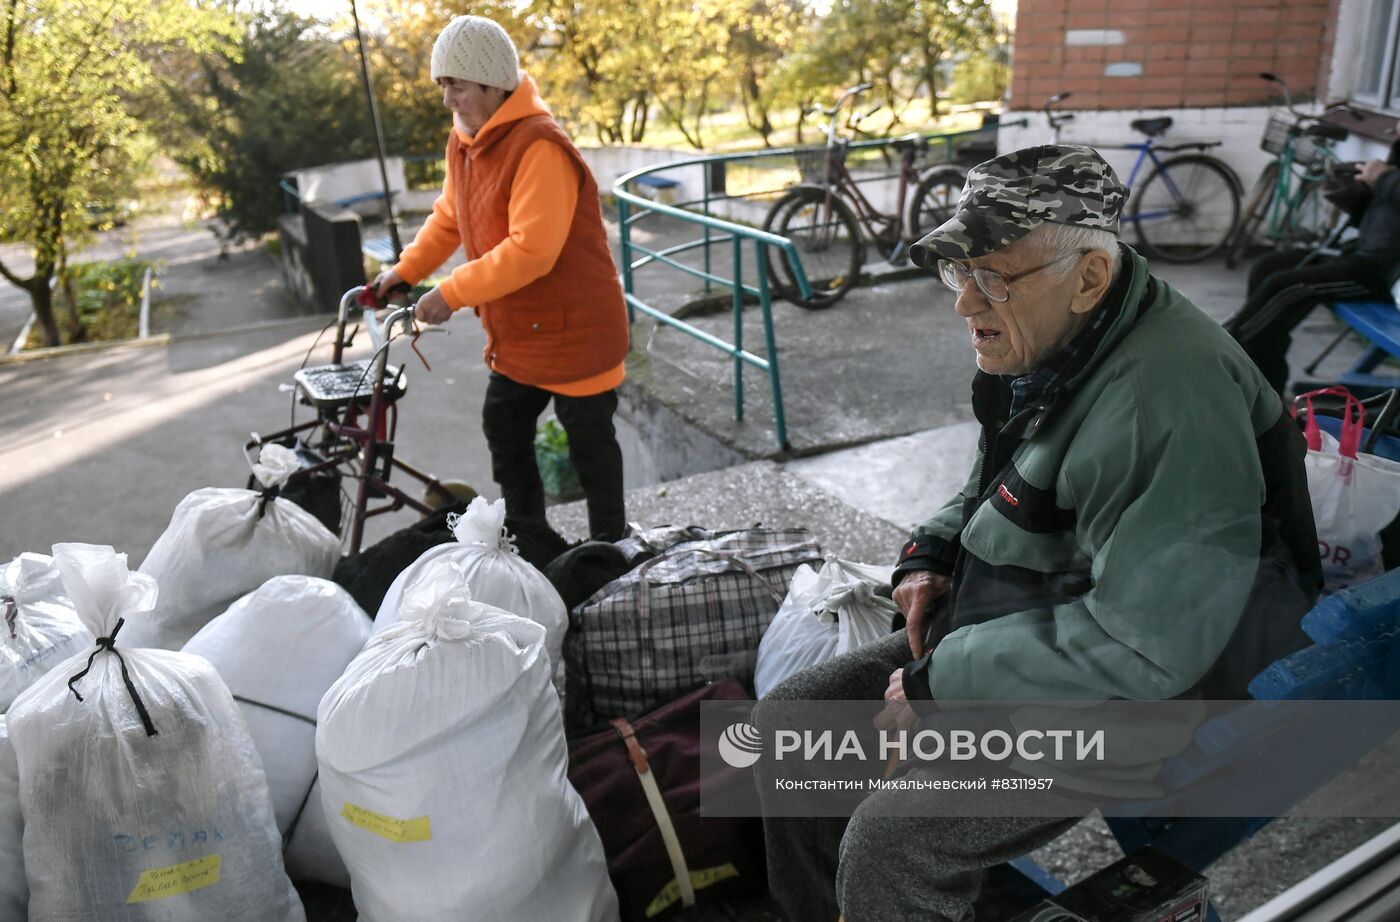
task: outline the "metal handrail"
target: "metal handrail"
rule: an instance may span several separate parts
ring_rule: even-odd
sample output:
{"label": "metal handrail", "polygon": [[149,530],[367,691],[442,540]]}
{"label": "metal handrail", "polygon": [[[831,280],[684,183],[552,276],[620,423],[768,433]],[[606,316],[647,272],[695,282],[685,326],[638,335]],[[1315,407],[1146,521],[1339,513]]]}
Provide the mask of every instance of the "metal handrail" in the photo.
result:
{"label": "metal handrail", "polygon": [[[619,230],[624,293],[631,321],[638,311],[663,324],[671,326],[731,356],[734,365],[735,419],[744,419],[743,365],[750,364],[768,374],[773,396],[775,434],[780,450],[789,451],[776,341],[772,320],[772,296],[762,247],[771,246],[784,251],[795,270],[795,280],[803,297],[811,297],[811,289],[794,244],[787,238],[725,220],[652,201],[627,191],[631,181],[657,171],[732,159],[737,155],[716,155],[642,168],[621,176],[612,187],[619,209]],[[728,342],[646,304],[633,291],[633,270],[656,261],[720,284],[731,285],[734,322],[734,343]],[[642,210],[638,217],[650,212],[665,215],[690,223],[700,224],[705,230],[703,240],[662,251],[642,247],[631,240],[630,225],[635,218],[628,213],[633,205]],[[743,349],[742,308],[745,293],[758,296],[763,319],[766,359]],[[710,249],[713,231],[723,232],[733,248],[733,279],[726,279],[710,272]],[[706,268],[703,274],[670,258],[670,254],[704,245]],[[745,286],[742,281],[742,250],[745,240],[753,243],[758,286]],[[633,250],[644,254],[642,260],[633,263]]]}
{"label": "metal handrail", "polygon": [[[744,419],[743,365],[749,364],[767,373],[771,384],[776,440],[781,451],[791,451],[787,435],[775,332],[772,319],[772,295],[763,248],[772,246],[786,254],[802,298],[811,298],[812,291],[794,243],[785,237],[715,217],[709,213],[712,200],[709,178],[710,164],[794,156],[800,152],[826,149],[822,146],[804,146],[705,156],[653,165],[626,173],[615,181],[612,190],[618,205],[623,288],[631,320],[638,311],[664,325],[670,326],[733,357],[735,420]],[[731,288],[734,337],[732,344],[647,304],[634,291],[633,272],[646,266],[658,263],[704,280],[707,291],[712,283]],[[673,205],[657,202],[629,191],[630,185],[640,178],[665,171],[700,166],[706,178],[702,185],[704,194],[701,200]],[[651,213],[702,226],[703,237],[656,251],[631,240],[631,224]],[[757,297],[762,315],[767,359],[760,357],[743,349],[742,311],[745,294]],[[994,130],[994,125],[976,129],[923,135],[928,142],[941,142],[950,161],[957,139]],[[717,275],[712,265],[711,246],[728,242],[732,246],[733,278]],[[745,284],[742,278],[742,255],[745,243],[752,243],[758,284]],[[703,270],[681,263],[672,256],[700,247],[704,248]],[[890,138],[848,143],[848,151],[890,146],[896,139]],[[701,205],[703,212],[690,211],[685,205]]]}

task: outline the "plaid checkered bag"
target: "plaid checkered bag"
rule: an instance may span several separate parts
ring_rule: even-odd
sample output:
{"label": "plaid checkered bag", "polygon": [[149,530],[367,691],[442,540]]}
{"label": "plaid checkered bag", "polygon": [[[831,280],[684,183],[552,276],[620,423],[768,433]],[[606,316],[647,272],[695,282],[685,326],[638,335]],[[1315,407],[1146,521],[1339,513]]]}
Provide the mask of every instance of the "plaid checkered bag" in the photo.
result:
{"label": "plaid checkered bag", "polygon": [[718,677],[735,674],[735,664],[749,664],[743,679],[749,682],[759,640],[779,608],[795,570],[802,563],[821,563],[822,549],[805,529],[749,529],[708,534],[705,538],[682,541],[610,583],[572,611],[564,648],[566,668],[565,721],[570,735],[593,729],[611,718],[644,713]]}

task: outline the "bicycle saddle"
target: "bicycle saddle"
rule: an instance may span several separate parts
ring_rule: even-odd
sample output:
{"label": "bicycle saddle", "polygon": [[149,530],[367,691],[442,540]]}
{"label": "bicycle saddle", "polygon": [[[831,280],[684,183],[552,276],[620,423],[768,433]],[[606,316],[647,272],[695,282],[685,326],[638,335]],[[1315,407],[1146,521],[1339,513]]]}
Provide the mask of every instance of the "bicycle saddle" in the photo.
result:
{"label": "bicycle saddle", "polygon": [[898,152],[903,153],[909,150],[921,150],[927,147],[927,142],[917,133],[912,133],[893,140],[892,146]]}
{"label": "bicycle saddle", "polygon": [[1304,130],[1303,134],[1311,138],[1337,142],[1345,140],[1349,137],[1349,131],[1339,126],[1327,123],[1318,122],[1310,125]]}
{"label": "bicycle saddle", "polygon": [[1132,129],[1151,137],[1157,136],[1165,132],[1173,123],[1173,119],[1169,117],[1160,117],[1156,118],[1134,120],[1129,124]]}

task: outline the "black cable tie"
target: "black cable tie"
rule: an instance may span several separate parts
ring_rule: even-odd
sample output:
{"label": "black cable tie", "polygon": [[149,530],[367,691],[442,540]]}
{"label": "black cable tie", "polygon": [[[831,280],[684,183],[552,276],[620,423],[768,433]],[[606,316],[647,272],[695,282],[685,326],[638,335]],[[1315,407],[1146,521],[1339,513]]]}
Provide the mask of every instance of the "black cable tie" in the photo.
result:
{"label": "black cable tie", "polygon": [[121,668],[122,679],[141,720],[148,737],[158,735],[145,704],[131,680],[125,660],[114,645],[114,641],[125,621],[119,617],[109,636],[96,638],[96,648],[90,655],[86,665],[79,673],[71,677],[67,683],[70,690],[80,703],[84,700],[74,685],[88,674],[97,655],[104,652],[109,652],[116,656]]}
{"label": "black cable tie", "polygon": [[5,624],[8,628],[12,640],[17,638],[16,622],[18,614],[18,608],[16,600],[13,596],[8,594],[0,597],[0,608],[3,608],[3,619]]}
{"label": "black cable tie", "polygon": [[272,485],[264,488],[261,492],[258,507],[258,517],[260,521],[265,514],[268,503],[279,496],[280,492],[280,485]]}

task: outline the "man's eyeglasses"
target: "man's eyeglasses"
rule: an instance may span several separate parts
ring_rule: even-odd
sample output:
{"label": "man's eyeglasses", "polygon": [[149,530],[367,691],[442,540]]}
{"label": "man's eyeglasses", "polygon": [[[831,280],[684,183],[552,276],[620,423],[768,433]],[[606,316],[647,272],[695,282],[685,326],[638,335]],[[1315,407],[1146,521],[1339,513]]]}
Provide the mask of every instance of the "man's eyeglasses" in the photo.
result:
{"label": "man's eyeglasses", "polygon": [[1090,248],[1082,248],[1073,252],[1067,253],[1039,266],[1008,276],[994,270],[985,268],[971,268],[950,259],[940,259],[939,264],[939,275],[946,286],[956,292],[962,292],[971,278],[988,301],[1003,302],[1009,299],[1011,283],[1032,275],[1069,258],[1076,258],[1094,251]]}

